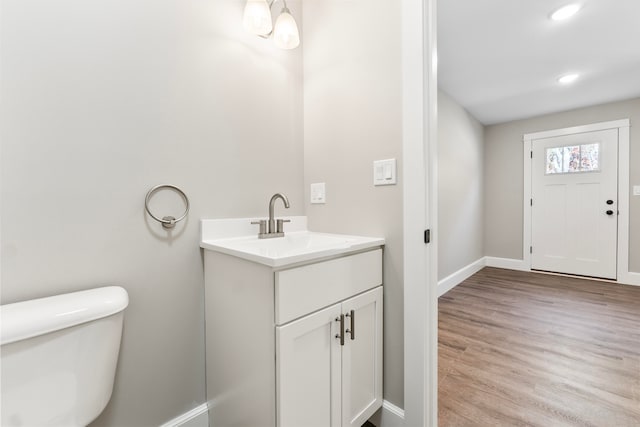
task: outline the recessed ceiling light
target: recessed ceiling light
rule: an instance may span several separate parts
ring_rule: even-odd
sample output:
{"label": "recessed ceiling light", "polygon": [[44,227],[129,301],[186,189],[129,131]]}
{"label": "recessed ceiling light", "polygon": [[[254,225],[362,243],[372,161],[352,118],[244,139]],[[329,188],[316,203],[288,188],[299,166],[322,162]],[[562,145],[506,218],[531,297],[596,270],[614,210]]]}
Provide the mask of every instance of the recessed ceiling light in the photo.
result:
{"label": "recessed ceiling light", "polygon": [[558,82],[562,84],[569,84],[574,82],[579,76],[579,74],[567,74],[558,78]]}
{"label": "recessed ceiling light", "polygon": [[578,12],[581,8],[581,4],[569,4],[557,10],[551,14],[551,19],[556,21],[565,20],[571,17]]}

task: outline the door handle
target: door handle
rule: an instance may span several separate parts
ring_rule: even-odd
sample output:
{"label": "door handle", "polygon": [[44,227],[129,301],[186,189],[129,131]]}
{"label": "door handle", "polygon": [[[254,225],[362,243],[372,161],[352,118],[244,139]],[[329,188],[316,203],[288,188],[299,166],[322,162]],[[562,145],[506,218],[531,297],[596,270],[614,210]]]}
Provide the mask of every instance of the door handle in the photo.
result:
{"label": "door handle", "polygon": [[351,340],[355,340],[355,311],[350,309],[350,313],[346,314],[345,316],[350,318],[350,328],[345,331],[350,334]]}
{"label": "door handle", "polygon": [[335,338],[339,338],[340,340],[340,345],[344,346],[344,318],[344,314],[339,315],[341,316],[335,319],[335,321],[340,323],[340,333],[336,334]]}
{"label": "door handle", "polygon": [[610,199],[606,201],[607,206],[608,205],[612,205],[614,202],[614,201]]}
{"label": "door handle", "polygon": [[606,213],[608,215],[613,215],[614,213],[614,211],[612,210],[607,210]]}

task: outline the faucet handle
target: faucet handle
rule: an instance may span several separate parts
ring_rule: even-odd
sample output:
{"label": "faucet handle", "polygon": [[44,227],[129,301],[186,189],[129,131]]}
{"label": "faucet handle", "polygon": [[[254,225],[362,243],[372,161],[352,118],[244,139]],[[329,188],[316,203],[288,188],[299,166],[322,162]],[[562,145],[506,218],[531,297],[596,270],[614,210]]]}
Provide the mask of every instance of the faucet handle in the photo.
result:
{"label": "faucet handle", "polygon": [[266,220],[258,220],[256,221],[252,221],[251,224],[259,225],[259,234],[266,234],[267,222]]}
{"label": "faucet handle", "polygon": [[276,222],[276,232],[279,233],[283,233],[283,223],[288,223],[292,221],[289,219],[277,219]]}

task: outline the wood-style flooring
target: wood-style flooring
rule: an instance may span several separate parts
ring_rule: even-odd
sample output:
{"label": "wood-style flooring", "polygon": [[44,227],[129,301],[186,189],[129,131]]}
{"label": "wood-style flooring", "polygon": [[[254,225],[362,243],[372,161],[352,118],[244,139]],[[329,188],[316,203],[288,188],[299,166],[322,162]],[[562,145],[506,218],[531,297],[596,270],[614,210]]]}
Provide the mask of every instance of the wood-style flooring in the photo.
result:
{"label": "wood-style flooring", "polygon": [[546,427],[565,426],[640,427],[640,287],[543,274],[486,268],[439,298],[439,426],[537,426]]}

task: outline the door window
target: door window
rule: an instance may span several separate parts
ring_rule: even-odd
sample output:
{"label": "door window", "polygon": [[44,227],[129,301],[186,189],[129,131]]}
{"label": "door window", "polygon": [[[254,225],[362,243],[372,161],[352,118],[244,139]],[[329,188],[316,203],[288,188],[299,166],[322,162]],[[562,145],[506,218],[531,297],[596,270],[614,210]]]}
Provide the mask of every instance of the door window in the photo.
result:
{"label": "door window", "polygon": [[580,172],[592,172],[600,170],[599,161],[600,143],[564,146],[546,148],[546,162],[545,175],[556,174],[562,174]]}

